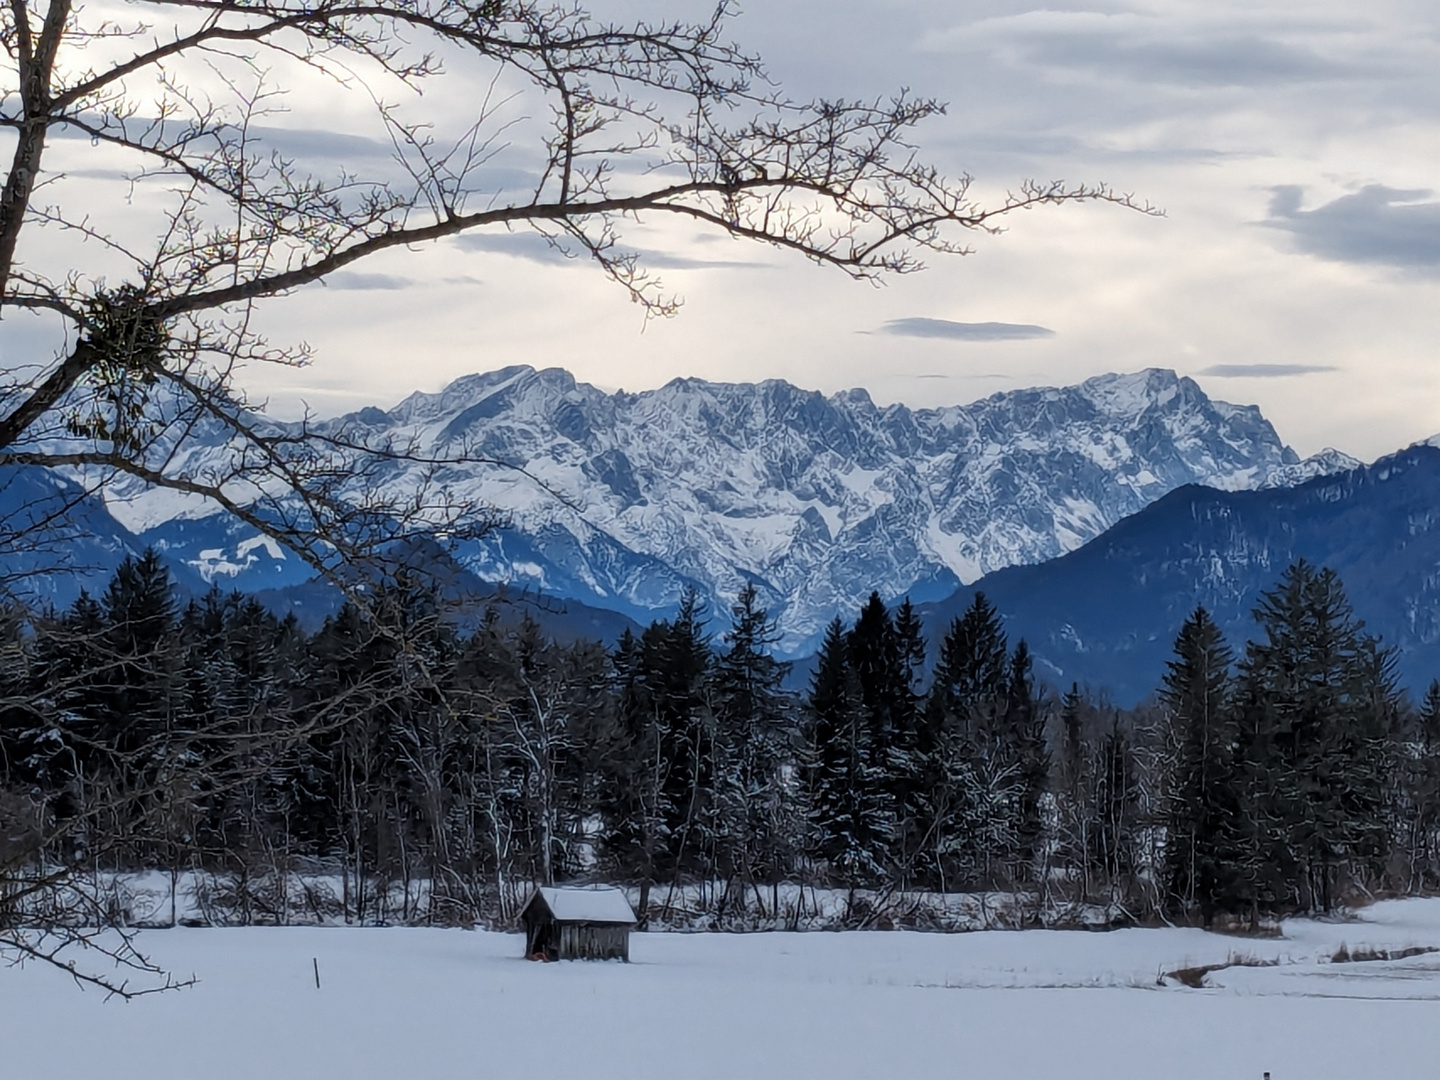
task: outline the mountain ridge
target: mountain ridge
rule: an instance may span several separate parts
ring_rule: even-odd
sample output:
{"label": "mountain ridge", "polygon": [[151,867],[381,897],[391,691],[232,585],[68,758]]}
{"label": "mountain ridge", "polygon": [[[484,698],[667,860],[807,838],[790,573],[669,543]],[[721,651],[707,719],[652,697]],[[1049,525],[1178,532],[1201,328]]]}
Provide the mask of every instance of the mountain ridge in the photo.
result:
{"label": "mountain ridge", "polygon": [[[753,583],[779,623],[783,651],[792,656],[810,649],[832,616],[854,610],[871,590],[931,602],[1005,565],[1037,563],[1072,550],[1176,487],[1197,481],[1232,491],[1290,483],[1358,464],[1333,450],[1301,462],[1256,407],[1212,401],[1194,381],[1166,369],[1098,376],[1072,387],[1044,387],[998,393],[969,404],[924,409],[878,404],[860,388],[827,395],[776,379],[755,383],[718,383],[683,377],[654,390],[610,393],[578,381],[568,371],[520,365],[459,378],[437,393],[414,392],[388,411],[372,407],[314,424],[321,434],[416,447],[424,457],[452,460],[436,477],[446,497],[483,515],[498,507],[509,521],[455,554],[480,579],[614,610],[640,622],[670,614],[685,588],[696,588],[721,612],[744,585]],[[253,565],[283,579],[276,559],[240,560],[238,533],[200,547],[204,528],[175,526],[192,511],[140,493],[124,491],[125,509],[152,532],[196,532],[188,550],[176,539],[174,553],[200,571],[234,573],[240,587]],[[368,476],[363,494],[402,499],[422,482],[422,466],[397,461]]]}
{"label": "mountain ridge", "polygon": [[1076,681],[1109,691],[1122,706],[1135,703],[1157,687],[1182,622],[1198,604],[1207,607],[1238,656],[1254,628],[1252,611],[1262,592],[1273,587],[1289,564],[1301,558],[1337,571],[1357,614],[1385,645],[1394,647],[1401,682],[1418,694],[1440,669],[1440,494],[1440,451],[1431,439],[1347,472],[1315,478],[1297,487],[1230,492],[1194,485],[1175,490],[1077,550],[1043,564],[1002,569],[940,601],[920,608],[932,640],[982,591],[1000,612],[1011,638],[1026,638],[1042,677],[1062,688]]}

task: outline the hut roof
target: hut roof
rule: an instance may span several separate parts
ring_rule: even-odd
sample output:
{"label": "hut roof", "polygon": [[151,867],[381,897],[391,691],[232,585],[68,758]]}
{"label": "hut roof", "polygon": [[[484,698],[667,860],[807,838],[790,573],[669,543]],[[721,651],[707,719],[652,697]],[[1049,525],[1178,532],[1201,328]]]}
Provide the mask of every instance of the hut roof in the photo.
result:
{"label": "hut roof", "polygon": [[545,906],[556,921],[634,925],[637,919],[623,891],[612,887],[578,888],[539,887],[524,907],[527,909],[539,901]]}

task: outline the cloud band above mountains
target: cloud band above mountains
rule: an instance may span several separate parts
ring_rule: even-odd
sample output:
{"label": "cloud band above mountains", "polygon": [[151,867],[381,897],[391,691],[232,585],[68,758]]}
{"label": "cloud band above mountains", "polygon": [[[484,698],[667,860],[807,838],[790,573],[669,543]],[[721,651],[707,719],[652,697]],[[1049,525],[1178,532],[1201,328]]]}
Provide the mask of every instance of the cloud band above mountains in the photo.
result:
{"label": "cloud band above mountains", "polygon": [[1039,325],[996,322],[970,323],[923,317],[910,317],[887,321],[877,332],[888,335],[966,341],[996,341],[1038,339],[1055,336],[1055,331]]}
{"label": "cloud band above mountains", "polygon": [[1295,376],[1336,371],[1337,367],[1330,365],[1294,364],[1278,363],[1231,363],[1213,365],[1202,370],[1197,374],[1204,376],[1228,378],[1233,377],[1269,378]]}

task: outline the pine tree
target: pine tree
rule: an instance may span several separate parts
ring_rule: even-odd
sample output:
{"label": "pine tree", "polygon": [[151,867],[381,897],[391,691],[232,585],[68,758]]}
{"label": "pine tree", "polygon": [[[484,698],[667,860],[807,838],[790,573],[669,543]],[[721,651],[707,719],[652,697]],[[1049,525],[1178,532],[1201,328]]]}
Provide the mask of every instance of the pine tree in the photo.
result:
{"label": "pine tree", "polygon": [[34,711],[27,704],[36,656],[27,632],[24,611],[17,606],[0,605],[0,791],[17,790],[31,782],[33,766],[25,760],[30,757],[35,721]]}
{"label": "pine tree", "polygon": [[1248,827],[1242,864],[1250,903],[1270,910],[1332,909],[1347,879],[1376,870],[1386,848],[1384,746],[1394,690],[1374,663],[1379,651],[1361,630],[1334,572],[1299,561],[1287,570],[1277,587],[1263,595],[1255,613],[1264,639],[1250,642],[1241,669],[1239,749],[1243,787],[1242,819]]}
{"label": "pine tree", "polygon": [[949,835],[944,844],[955,864],[946,877],[962,876],[987,886],[1002,877],[1011,881],[1030,876],[1041,835],[1041,804],[1049,762],[1044,743],[1044,720],[1035,696],[1029,649],[1022,644],[1010,655],[1001,618],[984,594],[977,592],[969,607],[950,627],[942,642],[926,709],[926,728],[938,734],[948,759],[940,772],[950,787],[943,801],[949,808]]}
{"label": "pine tree", "polygon": [[[659,651],[626,629],[611,656],[612,690],[616,720],[600,760],[601,775],[597,780],[597,808],[605,821],[600,847],[621,879],[640,884],[640,901],[637,911],[642,927],[648,923],[650,889],[661,873],[671,811],[666,801],[667,779],[673,764],[666,756],[656,689],[651,683],[657,675],[646,658]],[[658,631],[659,623],[645,632],[644,638],[653,638]]]}
{"label": "pine tree", "polygon": [[890,743],[886,757],[887,784],[896,817],[895,872],[902,886],[933,877],[932,861],[925,852],[930,840],[935,762],[927,759],[934,751],[933,737],[928,733],[920,684],[925,666],[927,649],[919,616],[908,596],[897,608],[892,622],[893,648],[891,697],[889,704],[891,724]]}
{"label": "pine tree", "polygon": [[102,737],[121,755],[134,755],[142,749],[149,758],[165,751],[154,742],[170,727],[178,688],[178,659],[174,586],[167,567],[153,548],[144,552],[139,560],[127,557],[118,567],[101,601],[105,624],[102,642],[115,661],[106,683],[106,731]]}
{"label": "pine tree", "polygon": [[1409,795],[1408,838],[1410,870],[1410,888],[1422,891],[1440,885],[1440,680],[1431,680],[1415,720],[1415,729],[1410,740],[1410,773],[1406,787]]}
{"label": "pine tree", "polygon": [[1086,718],[1095,711],[1074,683],[1061,699],[1060,720],[1060,749],[1057,806],[1063,856],[1068,864],[1082,874],[1082,896],[1088,896],[1090,889],[1090,874],[1093,863],[1092,849],[1094,812],[1093,793],[1094,772],[1086,730]]}
{"label": "pine tree", "polygon": [[942,643],[931,690],[932,701],[957,727],[959,735],[970,745],[977,756],[984,758],[995,753],[998,731],[1008,695],[1007,678],[1007,641],[999,615],[983,593],[977,593],[965,613],[953,621]]}
{"label": "pine tree", "polygon": [[719,764],[716,777],[716,797],[722,848],[720,872],[740,884],[777,883],[794,862],[786,832],[792,827],[794,797],[784,778],[784,767],[793,755],[794,731],[790,698],[781,688],[789,666],[775,660],[769,649],[779,638],[766,610],[759,606],[756,587],[747,584],[733,605],[731,627],[723,637],[727,648],[715,665],[714,688]]}
{"label": "pine tree", "polygon": [[1013,801],[1013,832],[1016,842],[1014,877],[1023,878],[1033,874],[1045,844],[1043,801],[1049,785],[1050,757],[1045,734],[1045,717],[1035,685],[1032,660],[1027,643],[1022,638],[1012,653],[1008,672],[1006,706],[1006,731],[1009,742],[1009,755],[1014,762],[1016,787]]}
{"label": "pine tree", "polygon": [[715,732],[711,700],[711,679],[714,656],[705,624],[703,604],[697,592],[688,588],[683,595],[675,619],[664,626],[664,632],[644,636],[661,726],[662,756],[670,765],[665,774],[662,806],[669,811],[667,830],[671,843],[667,858],[676,878],[692,872],[704,877],[713,869]]}
{"label": "pine tree", "polygon": [[66,612],[36,620],[31,678],[22,698],[34,704],[16,719],[18,741],[11,760],[21,764],[21,775],[56,795],[57,814],[68,819],[88,803],[92,782],[108,763],[104,739],[105,701],[101,686],[109,665],[103,642],[105,627],[103,610],[84,589]]}
{"label": "pine tree", "polygon": [[1095,868],[1101,871],[1110,885],[1112,898],[1120,893],[1122,879],[1135,870],[1135,835],[1138,823],[1138,784],[1130,734],[1121,726],[1118,711],[1100,742],[1096,775],[1096,814],[1092,824],[1094,839],[1090,846]]}
{"label": "pine tree", "polygon": [[873,731],[858,677],[848,654],[849,637],[838,618],[829,625],[817,661],[806,704],[809,757],[807,776],[813,851],[843,883],[853,888],[883,879],[890,864],[893,809],[871,741]]}
{"label": "pine tree", "polygon": [[860,693],[870,743],[875,755],[875,764],[883,770],[887,778],[895,773],[899,717],[897,713],[903,706],[903,669],[893,619],[878,593],[872,592],[846,639],[846,656]]}
{"label": "pine tree", "polygon": [[1208,922],[1217,907],[1225,904],[1233,889],[1234,831],[1238,806],[1234,769],[1234,728],[1229,716],[1232,653],[1206,609],[1198,606],[1181,628],[1174,645],[1175,659],[1168,661],[1160,697],[1176,733],[1178,751],[1169,807],[1166,844],[1166,876],[1168,892],[1183,913],[1198,910]]}

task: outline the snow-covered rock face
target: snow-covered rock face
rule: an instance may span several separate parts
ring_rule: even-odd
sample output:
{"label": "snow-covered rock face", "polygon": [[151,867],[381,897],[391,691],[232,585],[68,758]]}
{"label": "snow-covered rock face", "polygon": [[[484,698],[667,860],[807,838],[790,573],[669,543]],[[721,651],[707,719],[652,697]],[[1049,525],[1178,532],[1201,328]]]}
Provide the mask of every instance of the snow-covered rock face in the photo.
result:
{"label": "snow-covered rock face", "polygon": [[[1163,369],[1097,377],[1075,387],[1006,392],[968,405],[929,410],[877,406],[862,389],[826,396],[781,382],[725,385],[684,378],[650,392],[607,394],[562,370],[515,367],[460,379],[438,394],[415,394],[387,413],[374,408],[326,422],[325,428],[407,443],[436,456],[459,459],[439,477],[450,495],[481,512],[497,507],[509,513],[511,526],[459,552],[476,574],[652,618],[668,612],[687,583],[701,587],[721,614],[745,582],[754,582],[780,625],[785,651],[804,651],[836,613],[849,617],[873,588],[888,598],[936,599],[994,569],[1045,560],[1077,547],[1174,488],[1193,481],[1236,490],[1283,483],[1347,467],[1343,454],[1300,463],[1257,409],[1211,401],[1192,380]],[[382,479],[382,491],[397,495],[420,483],[421,467],[397,462]]]}

